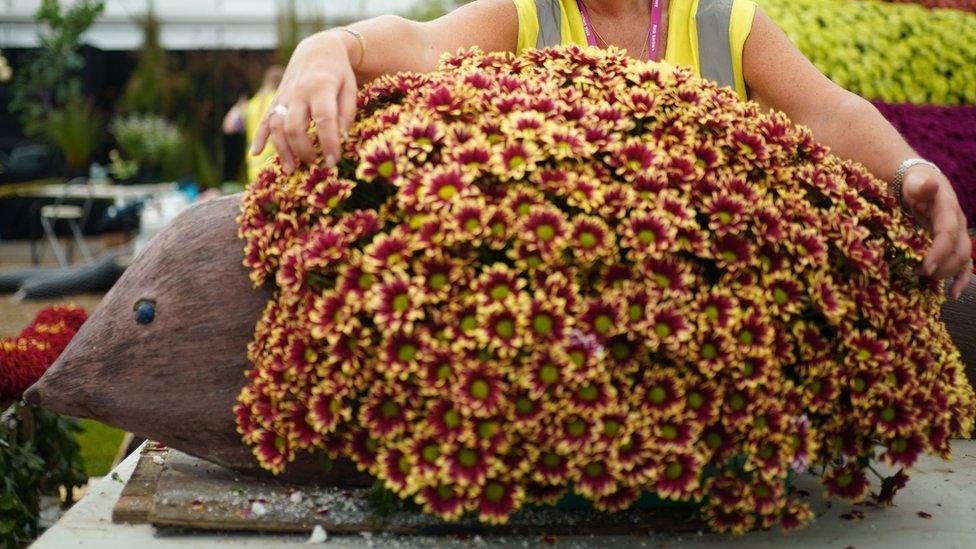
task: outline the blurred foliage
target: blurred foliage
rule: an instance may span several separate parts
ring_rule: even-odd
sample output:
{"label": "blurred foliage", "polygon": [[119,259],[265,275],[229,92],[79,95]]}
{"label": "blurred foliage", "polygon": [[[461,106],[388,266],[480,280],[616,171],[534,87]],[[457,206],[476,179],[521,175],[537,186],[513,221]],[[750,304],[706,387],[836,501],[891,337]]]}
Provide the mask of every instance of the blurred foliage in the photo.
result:
{"label": "blurred foliage", "polygon": [[169,181],[180,177],[186,173],[187,165],[187,149],[182,132],[174,124],[159,116],[143,115],[129,115],[115,118],[110,125],[110,130],[126,159],[136,162],[147,180],[160,180]]}
{"label": "blurred foliage", "polygon": [[403,14],[407,19],[424,22],[436,19],[448,13],[459,6],[469,2],[472,0],[418,0],[410,9]]}
{"label": "blurred foliage", "polygon": [[316,2],[303,2],[299,0],[278,0],[277,21],[277,34],[278,44],[275,54],[275,60],[277,64],[285,66],[300,41],[307,36],[325,28],[325,20],[324,13],[317,11],[320,4]]}
{"label": "blurred foliage", "polygon": [[12,99],[10,105],[11,111],[18,115],[25,132],[28,136],[44,135],[47,129],[50,115],[83,95],[79,73],[85,62],[80,53],[80,37],[103,11],[104,3],[100,0],[79,0],[64,8],[59,0],[42,0],[35,18],[42,30],[39,35],[40,47],[28,57],[28,61],[18,72],[14,82]]}
{"label": "blurred foliage", "polygon": [[3,474],[0,478],[0,542],[9,549],[19,547],[37,536],[40,495],[58,495],[63,487],[66,496],[62,504],[72,502],[74,488],[83,486],[87,481],[76,436],[80,429],[77,421],[31,406],[13,404],[4,410],[0,406],[0,470]]}
{"label": "blurred foliage", "polygon": [[79,96],[68,98],[64,105],[49,112],[44,131],[45,135],[61,149],[70,172],[75,173],[86,170],[93,156],[98,149],[104,136],[104,118],[94,107],[90,101]]}
{"label": "blurred foliage", "polygon": [[124,431],[114,428],[93,420],[82,419],[78,420],[81,430],[76,439],[80,447],[81,457],[85,471],[90,476],[105,476],[111,471],[111,467],[125,436]]}
{"label": "blurred foliage", "polygon": [[187,92],[188,84],[185,77],[177,71],[172,70],[170,60],[160,41],[160,23],[151,2],[149,12],[138,20],[143,32],[143,43],[137,55],[137,64],[127,84],[121,103],[122,111],[129,114],[158,115],[171,118],[179,114],[188,99]]}

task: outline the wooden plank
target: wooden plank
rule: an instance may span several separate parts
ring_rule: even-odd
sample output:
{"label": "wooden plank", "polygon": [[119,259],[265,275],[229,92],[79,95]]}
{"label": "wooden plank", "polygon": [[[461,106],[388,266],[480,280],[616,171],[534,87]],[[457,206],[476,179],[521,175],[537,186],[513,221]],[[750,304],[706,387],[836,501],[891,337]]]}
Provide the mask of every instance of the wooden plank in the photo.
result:
{"label": "wooden plank", "polygon": [[112,522],[117,523],[140,524],[148,523],[156,493],[158,480],[165,467],[166,458],[169,453],[169,449],[159,443],[148,441],[142,448],[136,467],[122,491],[118,500],[112,510]]}
{"label": "wooden plank", "polygon": [[173,450],[166,456],[166,466],[160,475],[149,520],[153,525],[208,530],[307,533],[318,524],[331,533],[384,532],[391,533],[442,535],[465,534],[541,534],[562,535],[585,534],[645,534],[649,531],[664,532],[698,532],[705,526],[697,519],[694,508],[686,506],[636,510],[610,514],[586,510],[565,510],[553,508],[529,508],[513,516],[506,525],[494,527],[483,525],[472,519],[449,523],[416,511],[400,511],[384,516],[377,515],[367,497],[369,489],[298,486],[272,480],[246,478],[226,469]]}

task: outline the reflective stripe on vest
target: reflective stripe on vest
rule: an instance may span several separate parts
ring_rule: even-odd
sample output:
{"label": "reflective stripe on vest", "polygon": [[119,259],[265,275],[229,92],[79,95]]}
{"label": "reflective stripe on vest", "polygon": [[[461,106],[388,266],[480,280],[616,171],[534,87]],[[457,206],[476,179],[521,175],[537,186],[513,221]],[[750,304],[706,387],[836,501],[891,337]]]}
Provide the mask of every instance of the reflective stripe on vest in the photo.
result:
{"label": "reflective stripe on vest", "polygon": [[[730,36],[730,25],[732,14],[733,0],[700,0],[696,17],[700,71],[702,77],[716,82],[721,86],[735,87]],[[536,45],[538,50],[562,44],[562,10],[560,0],[535,0],[539,29]]]}
{"label": "reflective stripe on vest", "polygon": [[562,20],[562,10],[560,0],[536,0],[536,8],[539,27],[536,46],[537,49],[543,49],[549,47],[560,45],[562,42],[561,38]]}
{"label": "reflective stripe on vest", "polygon": [[716,82],[721,86],[735,87],[735,83],[730,36],[730,26],[732,14],[733,0],[700,0],[696,18],[698,39],[700,72],[702,77]]}

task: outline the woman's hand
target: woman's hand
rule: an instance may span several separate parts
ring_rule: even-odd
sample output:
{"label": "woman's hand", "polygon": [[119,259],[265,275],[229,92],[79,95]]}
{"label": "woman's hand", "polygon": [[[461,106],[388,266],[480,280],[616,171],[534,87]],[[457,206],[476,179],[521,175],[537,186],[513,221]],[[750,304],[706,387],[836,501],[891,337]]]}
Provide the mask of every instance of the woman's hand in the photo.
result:
{"label": "woman's hand", "polygon": [[[334,166],[341,154],[340,135],[345,133],[355,118],[357,86],[356,76],[350,61],[350,50],[360,46],[354,38],[341,31],[324,31],[309,37],[299,44],[288,64],[272,108],[265,114],[257,131],[250,153],[257,155],[263,150],[268,139],[272,141],[280,157],[284,171],[290,175],[299,161],[311,164],[316,160],[314,145],[308,134],[310,120],[315,122],[318,141],[327,165]],[[275,113],[275,105],[287,108],[287,114]]]}
{"label": "woman's hand", "polygon": [[951,184],[940,171],[925,165],[915,165],[906,172],[903,181],[903,201],[905,206],[932,235],[933,243],[923,262],[922,273],[935,279],[955,278],[950,294],[954,298],[958,298],[973,278],[971,263],[972,243],[967,232],[967,223]]}

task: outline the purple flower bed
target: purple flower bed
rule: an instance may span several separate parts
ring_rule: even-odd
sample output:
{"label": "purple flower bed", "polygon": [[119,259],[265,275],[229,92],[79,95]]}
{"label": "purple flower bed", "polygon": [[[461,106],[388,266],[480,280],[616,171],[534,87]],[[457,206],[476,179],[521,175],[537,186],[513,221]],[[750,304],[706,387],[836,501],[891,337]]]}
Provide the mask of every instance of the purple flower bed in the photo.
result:
{"label": "purple flower bed", "polygon": [[976,225],[976,106],[957,106],[949,107],[875,102],[876,106],[902,134],[913,148],[922,156],[938,164],[953,184],[971,228]]}

